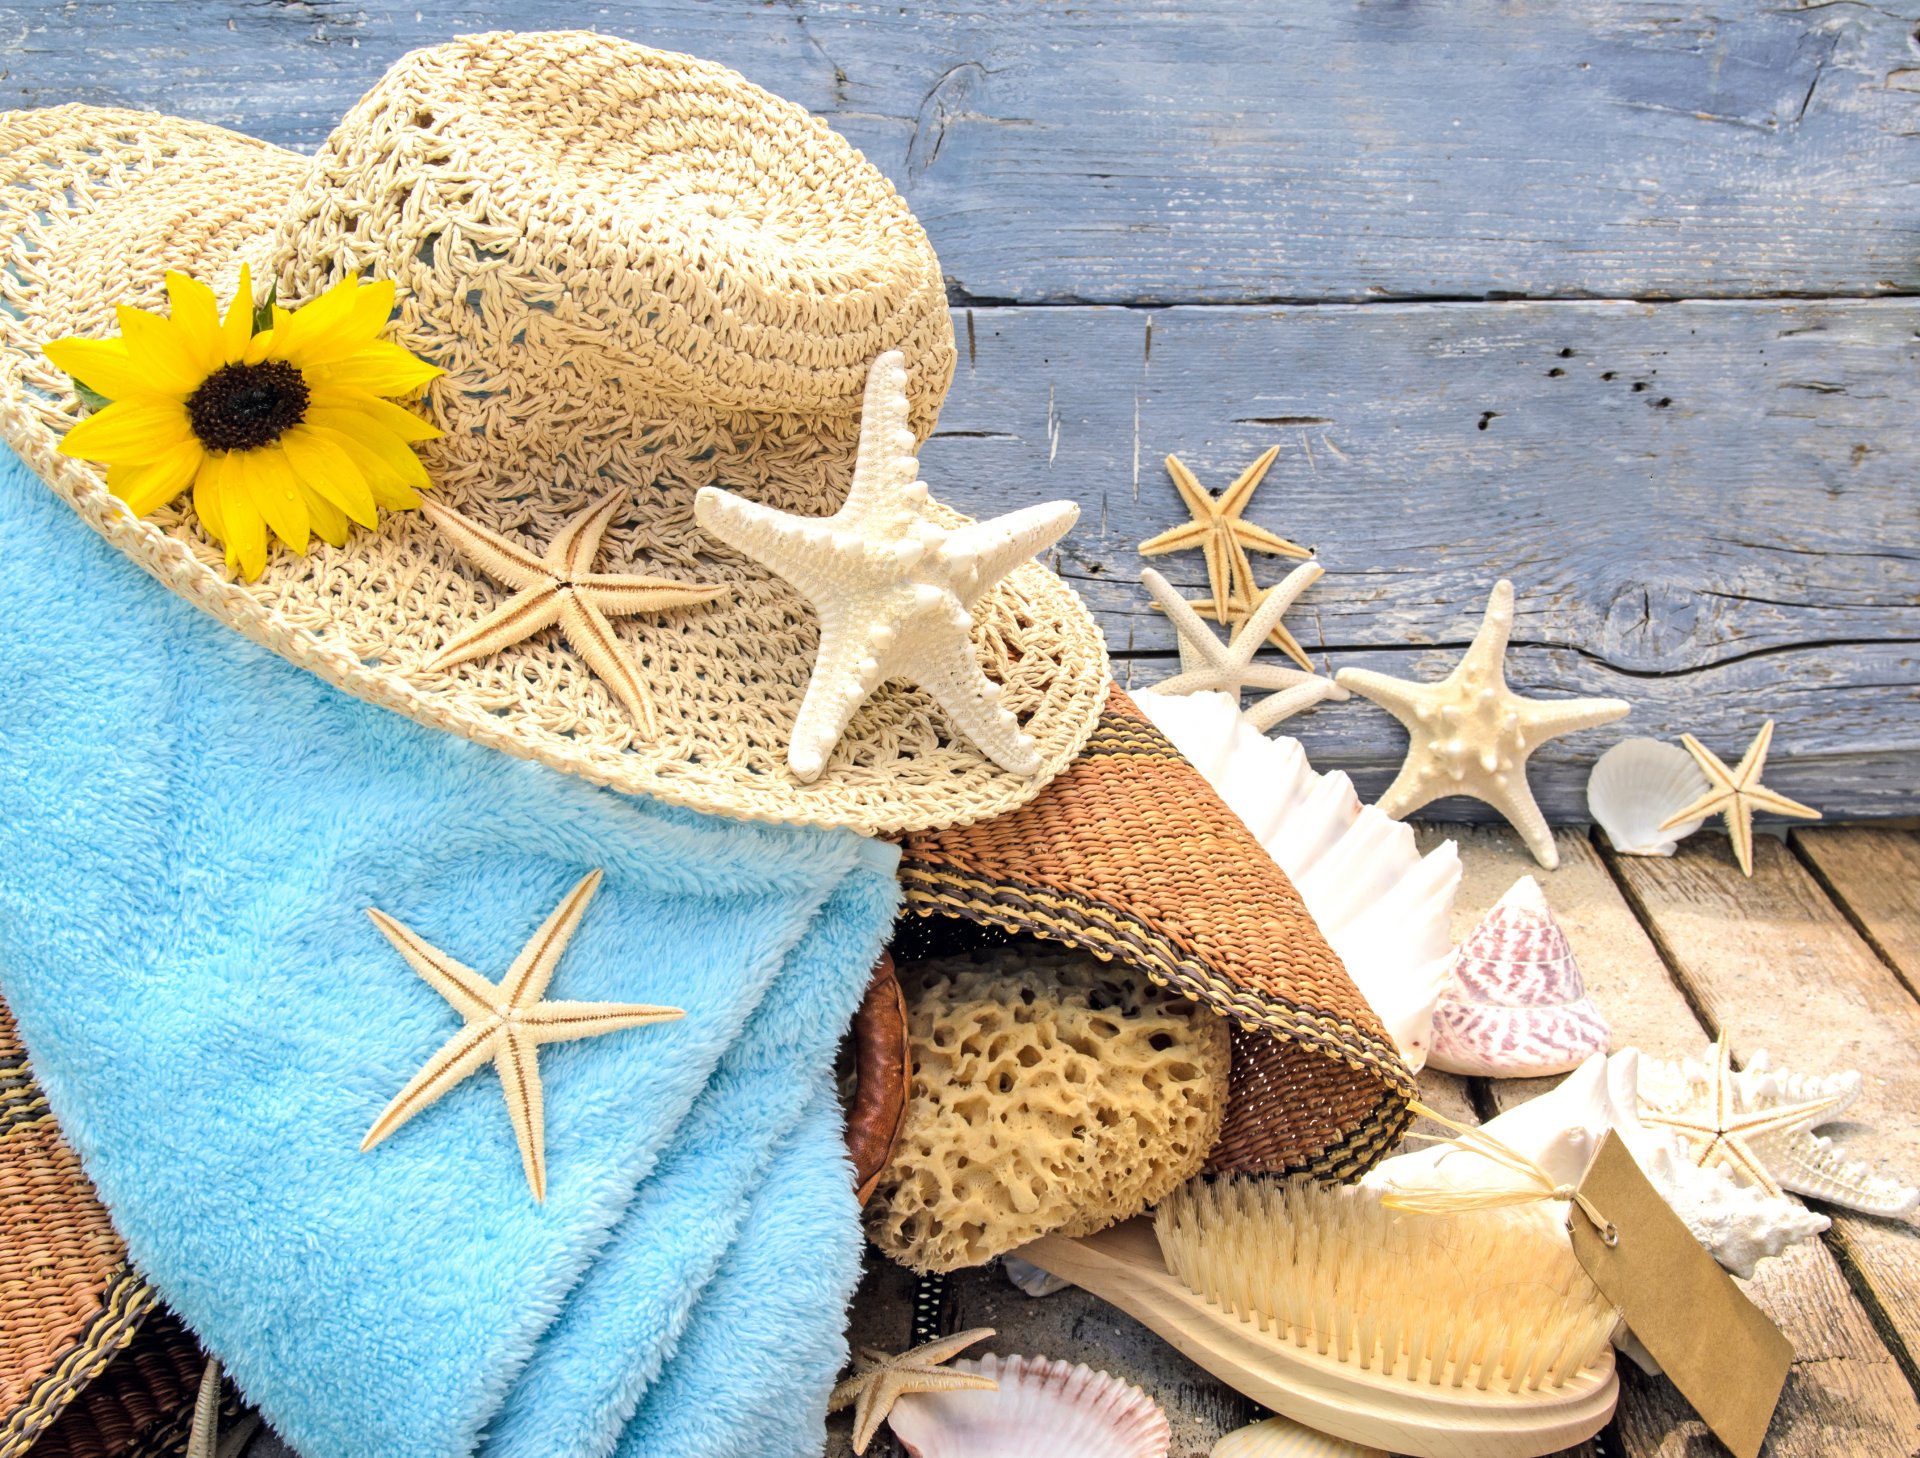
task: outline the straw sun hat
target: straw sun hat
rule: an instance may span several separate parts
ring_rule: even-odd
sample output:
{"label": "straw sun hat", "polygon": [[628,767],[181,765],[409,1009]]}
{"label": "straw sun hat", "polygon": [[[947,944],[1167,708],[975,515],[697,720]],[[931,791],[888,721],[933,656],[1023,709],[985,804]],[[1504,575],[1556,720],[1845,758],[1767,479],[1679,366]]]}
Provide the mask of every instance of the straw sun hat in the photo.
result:
{"label": "straw sun hat", "polygon": [[[1109,683],[1100,633],[1070,588],[1034,562],[1018,566],[972,604],[972,649],[1033,742],[1037,773],[1013,774],[987,758],[923,689],[886,681],[854,716],[817,779],[802,783],[786,757],[819,642],[818,617],[792,587],[698,526],[694,493],[707,484],[800,516],[829,516],[848,494],[870,364],[891,350],[903,356],[912,442],[930,432],[955,364],[941,274],[925,235],[883,176],[824,124],[721,67],[594,34],[468,36],[406,57],[349,113],[314,159],[191,121],[74,105],[0,119],[0,219],[12,265],[0,280],[0,435],[105,538],[167,585],[246,634],[350,692],[435,725],[619,788],[722,814],[887,832],[981,820],[1025,803],[1070,762],[1092,731]],[[425,498],[538,556],[601,501],[615,501],[590,570],[719,587],[711,601],[612,618],[618,650],[654,707],[654,735],[561,631],[547,631],[448,668],[433,660],[514,593],[451,540],[443,512],[399,511],[303,555],[278,546],[255,581],[231,570],[186,493],[138,518],[106,490],[105,468],[58,453],[60,438],[85,416],[73,384],[41,351],[61,337],[113,338],[116,304],[164,312],[169,269],[233,296],[243,263],[291,309],[353,275],[395,282],[398,303],[385,337],[443,370],[416,408],[444,433],[417,446],[431,482]],[[935,503],[927,515],[945,527],[965,520]]]}

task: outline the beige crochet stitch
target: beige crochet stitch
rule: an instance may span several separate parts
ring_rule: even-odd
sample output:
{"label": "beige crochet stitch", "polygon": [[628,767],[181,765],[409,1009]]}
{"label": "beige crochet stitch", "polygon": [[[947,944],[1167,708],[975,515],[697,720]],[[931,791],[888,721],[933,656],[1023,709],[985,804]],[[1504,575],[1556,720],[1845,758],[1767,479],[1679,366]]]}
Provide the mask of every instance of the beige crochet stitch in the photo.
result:
{"label": "beige crochet stitch", "polygon": [[[915,439],[930,432],[955,364],[940,268],[923,232],[881,174],[819,120],[716,65],[599,35],[561,34],[472,36],[407,56],[350,112],[313,160],[195,122],[73,105],[0,117],[0,228],[14,265],[0,277],[0,435],[105,537],[169,586],[247,634],[349,691],[427,722],[617,787],[724,814],[887,831],[971,822],[1023,804],[1074,757],[1094,725],[1109,681],[1100,636],[1083,604],[1057,576],[1029,562],[975,606],[973,644],[1042,758],[1032,779],[996,768],[919,689],[891,682],[862,707],[819,780],[799,784],[784,758],[819,636],[813,613],[789,586],[699,530],[693,493],[713,484],[790,512],[828,515],[851,480],[867,366],[887,349],[905,354]],[[595,569],[725,586],[715,602],[618,620],[619,639],[659,713],[652,740],[556,630],[470,663],[429,669],[442,648],[511,593],[467,565],[423,513],[397,514],[338,549],[276,550],[259,582],[235,582],[186,499],[136,521],[106,491],[100,470],[54,452],[80,413],[71,385],[40,353],[52,338],[114,334],[114,303],[164,309],[163,271],[183,269],[228,296],[244,259],[291,307],[353,271],[396,280],[400,302],[389,336],[444,369],[420,408],[447,432],[421,448],[438,501],[536,551],[611,487],[627,492]]]}
{"label": "beige crochet stitch", "polygon": [[1218,1132],[1228,1093],[1230,1035],[1228,1022],[1192,1001],[1155,990],[1135,975],[1083,952],[1026,941],[901,968],[915,1071],[905,1120],[891,1163],[866,1210],[869,1237],[886,1253],[914,1269],[941,1271],[976,1265],[1049,1232],[1084,1235],[1139,1213],[1200,1170]]}

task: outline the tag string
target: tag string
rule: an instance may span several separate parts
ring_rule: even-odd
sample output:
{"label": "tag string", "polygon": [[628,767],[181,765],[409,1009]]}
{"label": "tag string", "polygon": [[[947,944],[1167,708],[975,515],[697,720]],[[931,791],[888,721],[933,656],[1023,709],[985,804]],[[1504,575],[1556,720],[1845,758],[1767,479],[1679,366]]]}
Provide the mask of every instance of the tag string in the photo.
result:
{"label": "tag string", "polygon": [[[1407,1107],[1418,1117],[1428,1119],[1453,1132],[1455,1144],[1497,1164],[1527,1181],[1530,1188],[1495,1187],[1467,1190],[1438,1187],[1407,1189],[1391,1185],[1380,1203],[1389,1208],[1415,1213],[1444,1214],[1514,1206],[1548,1200],[1566,1201],[1579,1209],[1609,1248],[1618,1245],[1618,1229],[1576,1185],[1557,1183],[1540,1164],[1479,1127],[1459,1123],[1415,1100]],[[1414,1134],[1411,1138],[1434,1139],[1430,1136]]]}

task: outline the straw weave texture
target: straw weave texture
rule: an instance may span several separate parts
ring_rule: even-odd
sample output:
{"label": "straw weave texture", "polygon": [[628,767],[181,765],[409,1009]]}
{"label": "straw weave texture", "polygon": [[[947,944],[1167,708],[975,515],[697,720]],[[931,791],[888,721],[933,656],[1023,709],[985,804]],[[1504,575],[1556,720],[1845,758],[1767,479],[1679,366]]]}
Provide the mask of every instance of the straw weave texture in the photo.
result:
{"label": "straw weave texture", "polygon": [[988,929],[1066,943],[1114,959],[1224,1015],[1234,1024],[1229,1108],[1208,1164],[1215,1171],[1307,1172],[1328,1179],[1352,1178],[1376,1163],[1405,1130],[1414,1081],[1282,870],[1196,772],[1117,687],[1083,755],[1032,804],[988,823],[906,836],[901,873],[908,908],[922,917],[955,917]]}
{"label": "straw weave texture", "polygon": [[[967,744],[926,694],[886,684],[858,714],[820,781],[797,784],[784,754],[818,643],[815,616],[788,585],[701,532],[692,517],[694,491],[712,483],[799,514],[830,515],[850,484],[866,369],[882,350],[904,351],[916,438],[930,432],[955,364],[940,267],[922,230],[883,176],[823,123],[719,66],[596,35],[472,36],[402,58],[311,160],[189,121],[74,106],[0,116],[0,231],[17,263],[0,281],[0,434],[101,532],[175,591],[342,688],[427,722],[620,788],[723,814],[888,832],[988,818],[1029,800],[1085,743],[1109,682],[1100,632],[1073,591],[1038,564],[1022,565],[975,608],[974,646],[1043,756],[1037,778],[1008,775]],[[661,736],[641,742],[626,710],[552,629],[506,652],[430,673],[424,665],[510,591],[467,567],[417,512],[301,556],[276,548],[260,582],[234,582],[187,500],[130,521],[95,468],[54,454],[58,437],[81,417],[70,383],[39,354],[51,338],[114,333],[113,304],[162,308],[164,270],[186,270],[228,296],[244,259],[294,307],[353,272],[396,280],[400,303],[389,336],[445,369],[420,407],[447,435],[420,448],[440,500],[537,551],[612,484],[629,492],[594,569],[725,585],[717,601],[615,624],[659,712]]]}

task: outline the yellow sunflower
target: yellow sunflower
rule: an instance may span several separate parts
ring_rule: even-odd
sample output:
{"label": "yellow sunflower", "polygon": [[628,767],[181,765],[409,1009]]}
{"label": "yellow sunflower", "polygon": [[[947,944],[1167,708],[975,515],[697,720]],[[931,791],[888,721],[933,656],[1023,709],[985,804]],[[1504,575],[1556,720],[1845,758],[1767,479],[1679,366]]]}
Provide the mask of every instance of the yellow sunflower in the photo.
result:
{"label": "yellow sunflower", "polygon": [[265,569],[268,531],[303,554],[313,533],[336,546],[345,544],[350,522],[373,529],[379,508],[399,510],[416,506],[429,480],[411,445],[442,432],[382,396],[406,395],[444,372],[380,337],[394,308],[395,284],[348,278],[298,310],[271,309],[270,326],[256,332],[250,272],[242,266],[237,293],[222,319],[212,289],[179,272],[166,274],[170,319],[121,305],[119,339],[68,338],[46,345],[47,357],[86,387],[112,402],[68,431],[59,448],[69,456],[107,464],[107,487],[137,515],[146,515],[190,487],[200,523],[225,547],[227,564],[252,581]]}

